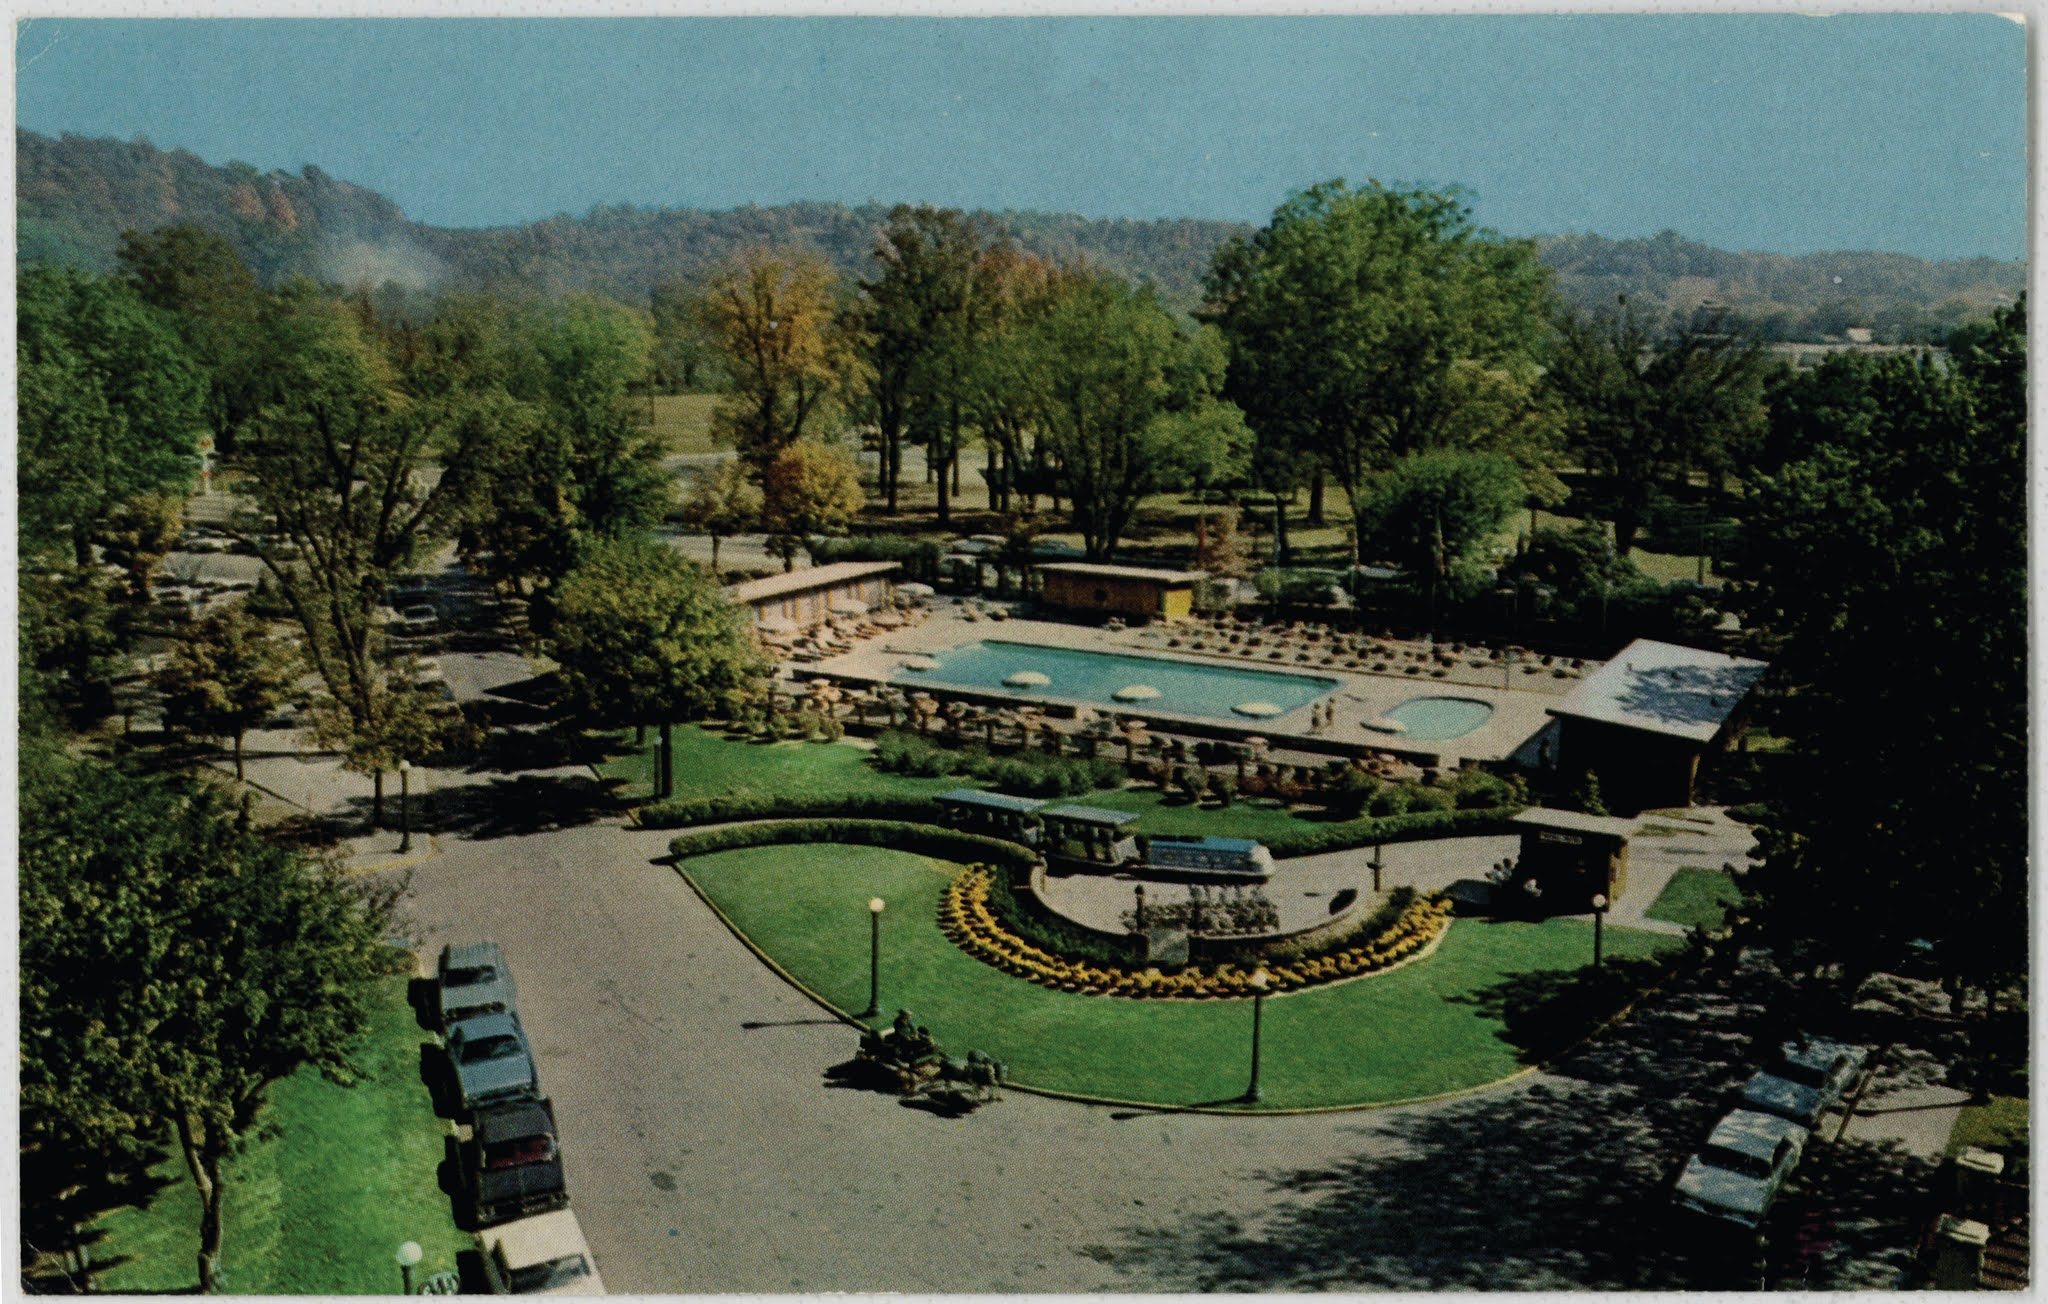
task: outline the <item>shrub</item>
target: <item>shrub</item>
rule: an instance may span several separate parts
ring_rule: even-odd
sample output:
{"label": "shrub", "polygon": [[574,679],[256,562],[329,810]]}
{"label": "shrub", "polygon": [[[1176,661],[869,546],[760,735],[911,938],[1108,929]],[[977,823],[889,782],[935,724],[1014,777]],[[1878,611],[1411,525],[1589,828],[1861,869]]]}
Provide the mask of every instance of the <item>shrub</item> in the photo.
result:
{"label": "shrub", "polygon": [[1263,840],[1275,857],[1283,858],[1370,846],[1378,843],[1450,836],[1476,836],[1507,829],[1513,807],[1494,810],[1435,810],[1323,823],[1302,822],[1301,826],[1270,835]]}
{"label": "shrub", "polygon": [[1015,867],[1028,866],[1034,858],[1030,849],[996,838],[902,821],[845,819],[794,819],[720,827],[688,833],[671,840],[670,853],[677,859],[752,846],[827,843],[879,846],[963,862],[983,860]]}
{"label": "shrub", "polygon": [[939,820],[941,809],[929,799],[879,794],[817,795],[796,793],[743,793],[666,801],[639,807],[634,816],[641,828],[681,828],[709,824],[796,818],[857,818],[928,822]]}

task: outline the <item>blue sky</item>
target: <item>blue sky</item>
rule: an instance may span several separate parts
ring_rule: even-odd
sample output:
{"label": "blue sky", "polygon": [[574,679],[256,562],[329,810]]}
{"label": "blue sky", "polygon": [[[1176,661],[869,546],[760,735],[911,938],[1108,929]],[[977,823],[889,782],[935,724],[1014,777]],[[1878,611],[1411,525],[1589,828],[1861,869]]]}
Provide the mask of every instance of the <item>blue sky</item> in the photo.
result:
{"label": "blue sky", "polygon": [[723,208],[804,199],[1047,209],[1099,216],[1265,219],[1289,191],[1328,177],[1465,186],[1482,221],[1516,236],[1587,230],[1620,239],[1668,229],[1724,247],[1798,253],[1824,249],[1884,249],[1933,257],[2022,256],[2025,248],[2025,47],[2023,28],[1992,15],[1852,15],[1831,18],[1749,15],[1224,18],[369,20],[34,20],[17,37],[18,122],[34,131],[148,138],[207,159],[294,170],[307,163],[390,196],[415,220],[460,227],[524,222],[607,203]]}

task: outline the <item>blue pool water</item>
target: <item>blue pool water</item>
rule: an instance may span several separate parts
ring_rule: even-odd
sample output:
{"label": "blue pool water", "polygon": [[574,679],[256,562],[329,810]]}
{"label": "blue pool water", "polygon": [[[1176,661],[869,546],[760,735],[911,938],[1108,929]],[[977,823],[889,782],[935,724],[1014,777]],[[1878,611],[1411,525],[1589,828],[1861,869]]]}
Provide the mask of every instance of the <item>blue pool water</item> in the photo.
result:
{"label": "blue pool water", "polygon": [[[1028,700],[1059,701],[1139,713],[1159,712],[1252,724],[1259,718],[1236,711],[1239,704],[1270,703],[1281,715],[1323,698],[1338,686],[1338,680],[1315,676],[1213,666],[1148,657],[1053,648],[1005,641],[980,641],[929,655],[938,667],[927,670],[898,669],[890,675],[891,682],[907,687],[923,684],[981,689]],[[1157,697],[1119,701],[1117,691],[1142,685],[1158,690]],[[1023,672],[1045,675],[1044,685],[1012,686],[1004,681]]]}
{"label": "blue pool water", "polygon": [[1426,696],[1411,699],[1385,712],[1386,716],[1406,726],[1405,738],[1420,741],[1439,741],[1460,737],[1478,728],[1491,717],[1494,707],[1484,702],[1466,698]]}

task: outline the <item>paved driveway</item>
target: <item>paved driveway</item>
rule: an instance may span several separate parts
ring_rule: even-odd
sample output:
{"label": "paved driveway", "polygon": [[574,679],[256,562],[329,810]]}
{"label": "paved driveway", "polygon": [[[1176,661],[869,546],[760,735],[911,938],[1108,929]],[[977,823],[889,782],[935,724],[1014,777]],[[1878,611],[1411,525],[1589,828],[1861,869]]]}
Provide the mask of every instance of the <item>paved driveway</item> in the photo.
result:
{"label": "paved driveway", "polygon": [[824,1070],[850,1057],[855,1037],[760,966],[668,867],[652,864],[668,837],[595,824],[477,840],[458,833],[437,835],[438,855],[415,864],[411,914],[427,947],[486,936],[502,942],[520,980],[522,1017],[534,1036],[544,1087],[557,1104],[574,1202],[611,1288],[627,1292],[765,1292],[847,1290],[1060,1292],[1132,1288],[1129,1279],[1087,1248],[1226,1208],[1249,1217],[1272,1202],[1264,1173],[1312,1166],[1390,1143],[1360,1136],[1360,1115],[1244,1120],[1111,1111],[1016,1094],[963,1120],[945,1120],[878,1095],[828,1087]]}

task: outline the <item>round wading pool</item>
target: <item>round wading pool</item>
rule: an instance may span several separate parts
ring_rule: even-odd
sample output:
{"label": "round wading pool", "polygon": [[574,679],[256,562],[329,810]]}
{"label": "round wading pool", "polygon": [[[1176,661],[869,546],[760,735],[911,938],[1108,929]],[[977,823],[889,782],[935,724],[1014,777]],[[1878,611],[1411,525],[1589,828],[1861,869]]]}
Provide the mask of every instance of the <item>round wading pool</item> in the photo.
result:
{"label": "round wading pool", "polygon": [[1427,696],[1410,699],[1385,713],[1385,717],[1404,725],[1403,738],[1416,741],[1440,741],[1462,737],[1483,725],[1492,716],[1494,708],[1488,703],[1474,699],[1443,696]]}

